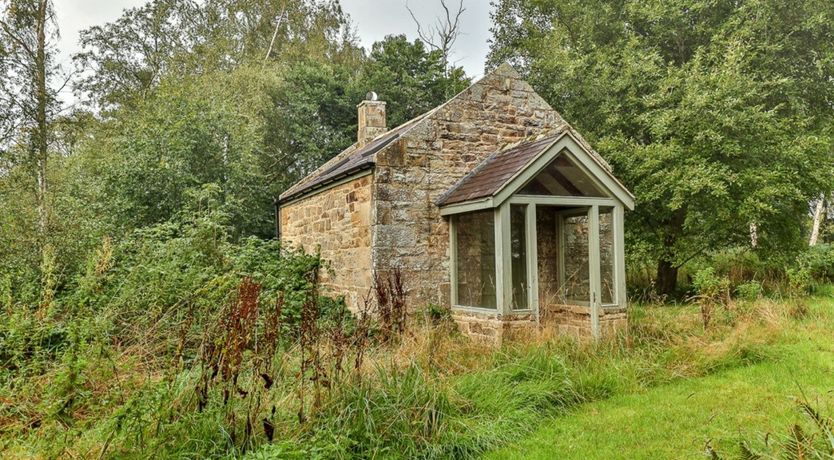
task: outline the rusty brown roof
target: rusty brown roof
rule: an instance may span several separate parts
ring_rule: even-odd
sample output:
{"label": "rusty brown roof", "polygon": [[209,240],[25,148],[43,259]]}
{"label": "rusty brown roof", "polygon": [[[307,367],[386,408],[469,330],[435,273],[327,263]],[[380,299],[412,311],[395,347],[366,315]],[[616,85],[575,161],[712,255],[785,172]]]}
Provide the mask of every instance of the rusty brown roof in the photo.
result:
{"label": "rusty brown roof", "polygon": [[513,147],[498,152],[488,157],[484,160],[437,201],[437,206],[442,206],[491,196],[498,192],[506,183],[554,142],[563,133],[559,132],[533,141],[525,142]]}

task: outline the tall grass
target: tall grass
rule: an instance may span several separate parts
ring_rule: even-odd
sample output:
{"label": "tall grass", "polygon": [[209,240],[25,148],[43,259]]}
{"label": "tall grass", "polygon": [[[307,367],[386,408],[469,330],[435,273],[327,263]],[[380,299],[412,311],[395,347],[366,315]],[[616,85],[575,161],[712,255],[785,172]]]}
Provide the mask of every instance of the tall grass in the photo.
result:
{"label": "tall grass", "polygon": [[[761,299],[718,314],[709,329],[704,329],[697,306],[633,306],[628,332],[596,343],[580,342],[543,331],[521,342],[507,344],[499,349],[479,345],[458,334],[453,324],[414,324],[400,338],[368,347],[361,368],[330,381],[318,407],[309,406],[305,419],[299,421],[296,380],[301,360],[296,346],[282,347],[274,362],[274,385],[261,394],[259,417],[269,416],[274,424],[272,441],[259,429],[252,430],[245,445],[232,433],[246,431],[244,417],[238,415],[230,429],[229,414],[247,414],[249,397],[232,398],[226,407],[221,390],[207,393],[208,401],[200,411],[196,389],[202,373],[188,367],[173,373],[154,367],[158,360],[144,359],[141,350],[115,348],[102,355],[81,350],[75,371],[77,394],[48,399],[39,394],[66,378],[67,366],[57,367],[33,382],[30,389],[4,387],[0,392],[2,400],[14,398],[25,413],[0,410],[0,429],[6,456],[80,457],[155,458],[470,458],[520,438],[539,425],[540,418],[563,415],[582,403],[646,389],[652,386],[770,359],[772,345],[783,339],[783,331],[797,321],[811,321],[810,316],[797,318],[795,305]],[[43,401],[63,401],[75,398],[65,422],[32,422]],[[257,382],[252,367],[241,369],[236,389],[251,391],[246,382]],[[322,353],[327,355],[330,345],[321,343]]]}
{"label": "tall grass", "polygon": [[456,335],[427,326],[392,350],[374,350],[369,359],[373,364],[369,375],[359,383],[342,387],[296,441],[265,445],[246,458],[271,458],[294,455],[345,458],[471,458],[524,436],[536,427],[541,418],[565,414],[582,403],[636,391],[683,378],[699,376],[727,368],[747,365],[772,358],[769,346],[782,339],[782,329],[795,320],[790,317],[789,306],[764,300],[741,311],[731,321],[724,317],[711,329],[704,331],[696,307],[636,307],[629,333],[595,344],[542,334],[523,343],[509,344],[500,349],[481,348]]}

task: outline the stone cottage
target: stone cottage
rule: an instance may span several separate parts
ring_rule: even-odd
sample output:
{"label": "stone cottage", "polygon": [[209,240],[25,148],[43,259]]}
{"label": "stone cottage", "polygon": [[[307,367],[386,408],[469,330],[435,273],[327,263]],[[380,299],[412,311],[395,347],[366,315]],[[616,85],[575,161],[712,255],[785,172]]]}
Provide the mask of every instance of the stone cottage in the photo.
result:
{"label": "stone cottage", "polygon": [[434,304],[450,308],[462,331],[478,339],[496,342],[517,329],[543,324],[573,335],[599,337],[626,325],[626,299],[623,236],[624,209],[633,209],[634,197],[613,175],[610,167],[567,122],[536,93],[511,66],[504,64],[442,105],[388,131],[386,124],[386,105],[372,94],[358,105],[358,141],[286,191],[279,197],[278,224],[281,240],[286,245],[318,251],[333,269],[322,274],[322,284],[330,294],[343,295],[352,309],[368,294],[375,274],[385,275],[397,266],[402,272],[410,308]]}

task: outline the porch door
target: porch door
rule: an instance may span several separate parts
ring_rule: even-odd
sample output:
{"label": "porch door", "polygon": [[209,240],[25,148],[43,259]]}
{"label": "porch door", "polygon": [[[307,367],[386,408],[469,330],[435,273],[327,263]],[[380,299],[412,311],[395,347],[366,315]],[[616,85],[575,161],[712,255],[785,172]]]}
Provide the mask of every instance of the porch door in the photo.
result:
{"label": "porch door", "polygon": [[509,237],[505,239],[506,256],[504,266],[509,266],[509,270],[504,270],[507,277],[504,285],[511,287],[505,298],[509,307],[505,313],[531,313],[539,320],[540,303],[576,305],[589,307],[593,334],[599,335],[599,317],[603,306],[616,305],[618,301],[618,283],[621,277],[615,264],[614,207],[597,205],[571,206],[540,205],[532,203],[514,203],[509,206],[506,221],[509,225]]}
{"label": "porch door", "polygon": [[[599,334],[599,319],[602,303],[612,303],[603,294],[602,277],[611,281],[613,266],[608,266],[612,258],[606,257],[604,262],[607,270],[603,274],[600,243],[600,205],[590,205],[561,211],[557,220],[557,232],[559,236],[558,254],[559,260],[559,280],[563,303],[570,305],[588,306],[590,310],[591,330],[596,338]],[[607,209],[607,221],[606,232],[610,231],[610,213]]]}
{"label": "porch door", "polygon": [[510,307],[506,313],[520,313],[529,312],[539,319],[541,302],[546,306],[561,304],[589,306],[599,303],[599,262],[594,263],[593,240],[599,241],[592,232],[593,227],[599,230],[598,225],[591,225],[595,218],[598,222],[596,206],[557,206],[527,203],[510,205],[508,220],[510,230],[507,245],[508,282],[510,289],[507,298]]}

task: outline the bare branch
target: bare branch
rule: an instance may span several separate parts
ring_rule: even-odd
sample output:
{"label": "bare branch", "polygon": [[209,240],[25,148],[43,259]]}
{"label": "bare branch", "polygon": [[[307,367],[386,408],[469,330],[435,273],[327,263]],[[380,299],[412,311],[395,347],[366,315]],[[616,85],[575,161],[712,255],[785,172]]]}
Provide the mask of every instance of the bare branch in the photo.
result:
{"label": "bare branch", "polygon": [[280,26],[281,25],[287,10],[285,4],[280,15],[278,16],[277,21],[273,35],[271,39],[270,44],[264,58],[264,64],[266,63],[270,56],[272,52],[274,44],[278,34]]}
{"label": "bare branch", "polygon": [[426,27],[419,21],[411,8],[406,4],[406,8],[415,24],[416,24],[418,37],[433,50],[440,51],[442,55],[444,69],[447,73],[453,46],[461,34],[460,25],[460,19],[465,10],[463,4],[463,0],[459,0],[456,10],[450,9],[447,0],[440,0],[441,6],[444,12],[443,17],[436,17],[434,25]]}
{"label": "bare branch", "polygon": [[406,2],[405,6],[415,24],[417,28],[417,33],[420,40],[427,44],[433,49],[441,49],[433,42],[433,38],[428,34],[424,32],[422,25]]}

